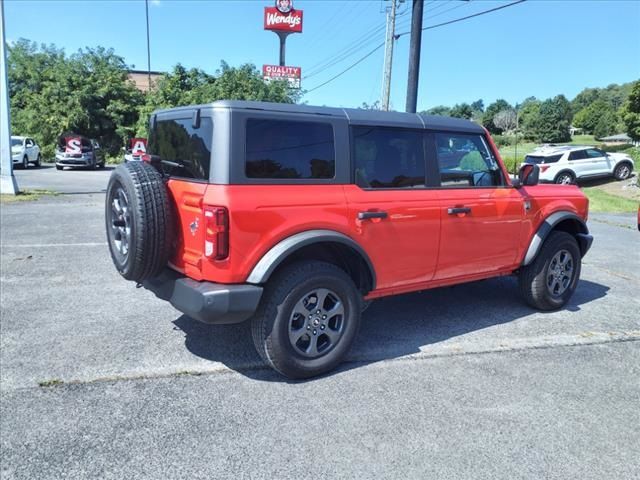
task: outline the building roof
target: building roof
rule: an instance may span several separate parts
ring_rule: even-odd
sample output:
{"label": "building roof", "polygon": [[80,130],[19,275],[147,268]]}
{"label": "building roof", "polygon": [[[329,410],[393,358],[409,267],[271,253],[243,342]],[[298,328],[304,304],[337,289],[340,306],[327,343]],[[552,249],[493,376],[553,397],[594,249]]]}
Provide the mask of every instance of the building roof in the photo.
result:
{"label": "building roof", "polygon": [[615,140],[631,141],[632,139],[625,133],[620,133],[622,134],[618,134],[600,138],[600,140],[605,141],[617,141]]}
{"label": "building roof", "polygon": [[183,109],[206,108],[224,108],[238,110],[254,110],[306,114],[346,119],[351,125],[383,125],[410,128],[424,128],[436,130],[451,130],[472,133],[484,133],[483,127],[471,121],[458,118],[400,112],[344,108],[265,102],[230,100],[221,100],[209,104],[188,106],[156,111],[155,114]]}

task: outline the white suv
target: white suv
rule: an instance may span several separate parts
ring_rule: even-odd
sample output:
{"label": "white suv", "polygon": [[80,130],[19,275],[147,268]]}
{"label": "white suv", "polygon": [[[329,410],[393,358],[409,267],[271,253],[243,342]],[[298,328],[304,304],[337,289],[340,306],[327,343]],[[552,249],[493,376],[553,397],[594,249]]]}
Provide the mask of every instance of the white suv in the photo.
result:
{"label": "white suv", "polygon": [[24,169],[28,168],[30,162],[39,167],[41,163],[41,159],[40,148],[32,138],[20,136],[11,136],[11,154],[13,163],[19,165]]}
{"label": "white suv", "polygon": [[573,184],[579,179],[612,176],[618,180],[623,180],[629,177],[634,167],[633,159],[629,155],[622,153],[607,153],[600,149],[590,146],[582,146],[569,145],[565,146],[547,146],[539,147],[526,156],[524,163],[537,164],[540,168],[540,181],[561,184]]}

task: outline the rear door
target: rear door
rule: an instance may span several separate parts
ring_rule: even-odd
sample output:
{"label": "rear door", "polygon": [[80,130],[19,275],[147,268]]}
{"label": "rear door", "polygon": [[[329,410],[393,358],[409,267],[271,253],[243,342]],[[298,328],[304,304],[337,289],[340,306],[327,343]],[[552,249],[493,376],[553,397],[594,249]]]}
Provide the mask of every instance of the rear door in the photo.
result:
{"label": "rear door", "polygon": [[591,158],[587,154],[587,150],[576,150],[569,153],[568,159],[570,168],[575,174],[577,178],[592,175],[595,168],[594,163]]}
{"label": "rear door", "polygon": [[355,126],[351,128],[352,162],[354,184],[344,186],[348,204],[350,224],[355,238],[369,254],[376,270],[378,290],[392,289],[431,280],[435,272],[439,240],[440,218],[436,190],[428,189],[425,173],[425,135],[423,130],[369,126]]}
{"label": "rear door", "polygon": [[612,171],[613,167],[609,158],[604,151],[596,148],[591,148],[586,150],[586,154],[590,161],[590,174],[597,175],[609,173]]}
{"label": "rear door", "polygon": [[[442,219],[439,254],[435,278],[439,280],[483,274],[512,266],[517,260],[518,246],[524,212],[524,200],[520,192],[506,183],[504,175],[484,135],[441,132],[434,132],[435,156],[438,161],[440,172],[440,187],[438,191],[439,206]],[[457,165],[452,164],[452,158],[456,158]]]}
{"label": "rear door", "polygon": [[171,262],[177,269],[196,279],[202,278],[202,260],[204,252],[204,215],[202,202],[209,180],[213,134],[213,120],[203,113],[198,126],[194,126],[192,110],[182,110],[177,112],[158,114],[151,130],[148,148],[150,154],[159,156],[163,162],[162,169],[170,178],[168,186],[173,201],[178,223],[176,227],[178,244]]}

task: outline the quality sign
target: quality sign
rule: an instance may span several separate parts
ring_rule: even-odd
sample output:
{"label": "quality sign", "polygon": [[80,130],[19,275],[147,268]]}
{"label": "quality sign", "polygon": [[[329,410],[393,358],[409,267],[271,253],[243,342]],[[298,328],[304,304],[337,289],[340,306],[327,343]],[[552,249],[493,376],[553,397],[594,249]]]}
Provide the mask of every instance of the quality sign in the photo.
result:
{"label": "quality sign", "polygon": [[273,80],[287,80],[292,88],[300,88],[301,82],[301,68],[299,67],[273,65],[263,65],[263,78],[266,82]]}

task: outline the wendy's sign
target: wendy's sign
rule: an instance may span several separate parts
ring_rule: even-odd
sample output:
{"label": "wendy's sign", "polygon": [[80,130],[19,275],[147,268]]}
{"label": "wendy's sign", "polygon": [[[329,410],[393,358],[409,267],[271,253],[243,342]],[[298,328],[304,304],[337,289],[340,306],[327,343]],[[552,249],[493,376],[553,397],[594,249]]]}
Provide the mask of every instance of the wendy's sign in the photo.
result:
{"label": "wendy's sign", "polygon": [[294,10],[290,0],[278,0],[275,7],[264,7],[264,29],[274,31],[283,32],[302,33],[303,10]]}

